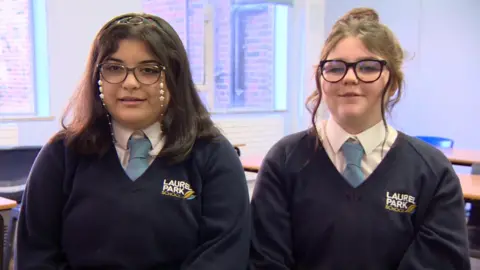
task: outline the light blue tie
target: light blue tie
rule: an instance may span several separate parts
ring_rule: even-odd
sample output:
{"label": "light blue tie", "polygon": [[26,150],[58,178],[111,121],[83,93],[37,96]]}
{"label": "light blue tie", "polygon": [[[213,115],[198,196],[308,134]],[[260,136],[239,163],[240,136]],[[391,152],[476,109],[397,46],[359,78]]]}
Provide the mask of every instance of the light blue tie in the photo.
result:
{"label": "light blue tie", "polygon": [[343,144],[342,149],[346,163],[346,167],[343,173],[343,175],[350,184],[352,186],[356,188],[364,181],[364,175],[361,169],[361,161],[364,154],[364,150],[361,144],[357,142],[347,141]]}
{"label": "light blue tie", "polygon": [[128,147],[130,150],[130,155],[128,164],[126,170],[127,175],[129,176],[132,181],[134,181],[143,174],[149,165],[148,160],[149,152],[152,148],[151,143],[148,138],[144,137],[136,138],[131,137],[128,143]]}

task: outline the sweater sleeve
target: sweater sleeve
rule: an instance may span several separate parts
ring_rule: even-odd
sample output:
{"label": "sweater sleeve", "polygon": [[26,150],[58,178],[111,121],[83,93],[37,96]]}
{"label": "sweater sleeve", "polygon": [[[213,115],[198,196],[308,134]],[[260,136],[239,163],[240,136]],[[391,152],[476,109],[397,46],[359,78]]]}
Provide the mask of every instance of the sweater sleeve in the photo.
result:
{"label": "sweater sleeve", "polygon": [[199,169],[202,171],[203,187],[200,195],[202,203],[202,218],[200,222],[199,245],[186,260],[180,269],[197,270],[247,270],[250,241],[250,218],[248,189],[244,171],[238,156],[232,145],[224,137],[221,140],[212,142],[207,148],[206,154],[201,156],[202,162]]}
{"label": "sweater sleeve", "polygon": [[431,200],[428,204],[414,240],[407,250],[398,268],[399,270],[432,269],[452,269],[465,270],[470,269],[467,230],[466,226],[463,194],[459,180],[451,165],[444,172]]}
{"label": "sweater sleeve", "polygon": [[24,270],[65,270],[69,269],[66,259],[62,253],[60,244],[61,240],[61,219],[64,201],[62,182],[64,175],[64,152],[63,141],[59,141],[44,146],[37,157],[32,167],[22,201],[20,216],[18,222],[17,237],[16,260],[16,268]]}
{"label": "sweater sleeve", "polygon": [[287,176],[285,172],[285,151],[278,144],[269,151],[264,160],[257,177],[255,188],[252,198],[252,216],[253,226],[250,265],[250,270],[282,270],[293,269],[294,265],[294,261],[292,249],[291,218],[289,210],[289,194],[286,182]]}

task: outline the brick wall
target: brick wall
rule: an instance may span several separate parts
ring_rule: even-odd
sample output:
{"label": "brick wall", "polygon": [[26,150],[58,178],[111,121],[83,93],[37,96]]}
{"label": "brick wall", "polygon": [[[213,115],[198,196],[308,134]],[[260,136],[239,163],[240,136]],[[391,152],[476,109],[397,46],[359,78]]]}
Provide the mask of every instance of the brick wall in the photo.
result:
{"label": "brick wall", "polygon": [[246,73],[245,82],[246,90],[244,99],[245,107],[264,108],[273,108],[274,98],[274,38],[274,27],[273,23],[274,13],[274,6],[269,6],[266,10],[247,17],[247,23],[246,34],[247,44],[245,48],[246,53],[245,66]]}
{"label": "brick wall", "polygon": [[204,0],[188,0],[188,17],[188,28],[187,49],[190,57],[189,59],[191,67],[193,77],[195,84],[205,84],[205,80],[204,61],[204,41],[205,37],[204,18],[204,6],[203,4]]}
{"label": "brick wall", "polygon": [[230,61],[231,53],[231,32],[230,1],[226,1],[222,2],[218,1],[214,7],[215,35],[214,49],[215,61],[214,59],[215,67],[215,74],[214,105],[215,108],[228,108],[230,104],[231,96],[230,84],[231,76],[231,65]]}
{"label": "brick wall", "polygon": [[150,13],[161,17],[171,24],[172,27],[176,30],[188,52],[192,72],[195,83],[200,84],[204,83],[204,27],[204,17],[203,0],[143,0],[143,9],[146,13]]}
{"label": "brick wall", "polygon": [[[274,7],[270,4],[267,9],[260,12],[256,11],[245,11],[240,18],[240,23],[244,25],[243,29],[237,32],[237,36],[242,35],[245,42],[243,48],[236,48],[244,50],[243,59],[234,59],[244,63],[244,76],[240,76],[240,70],[232,70],[231,59],[236,56],[233,51],[231,42],[233,33],[231,11],[231,4],[228,0],[224,2],[218,1],[215,10],[216,29],[215,52],[216,76],[215,91],[215,107],[219,108],[240,107],[268,109],[272,109],[274,88],[273,80],[274,70],[274,30],[273,19]],[[236,94],[232,80],[232,71],[237,76],[243,77],[244,82],[240,87],[244,86],[244,92],[240,91]]]}
{"label": "brick wall", "polygon": [[32,26],[30,23],[30,13],[31,9],[29,0],[0,0],[0,114],[33,114],[35,111],[34,78],[33,67],[34,67]]}
{"label": "brick wall", "polygon": [[183,43],[186,44],[186,15],[186,1],[176,0],[142,0],[144,12],[156,15],[166,20],[176,31],[182,40]]}
{"label": "brick wall", "polygon": [[[214,6],[215,36],[215,71],[214,108],[223,109],[234,107],[242,107],[266,109],[272,109],[274,88],[274,33],[273,18],[274,9],[272,4],[260,12],[256,11],[243,13],[241,21],[245,26],[240,34],[245,37],[244,55],[243,59],[245,76],[244,81],[245,90],[237,97],[233,96],[232,72],[239,76],[241,72],[232,70],[231,61],[235,56],[232,50],[231,1],[225,0],[216,0]],[[144,12],[156,14],[162,17],[172,24],[182,38],[183,43],[187,45],[195,83],[203,84],[204,74],[204,31],[203,24],[204,17],[203,0],[143,0]],[[184,9],[188,6],[188,12]]]}

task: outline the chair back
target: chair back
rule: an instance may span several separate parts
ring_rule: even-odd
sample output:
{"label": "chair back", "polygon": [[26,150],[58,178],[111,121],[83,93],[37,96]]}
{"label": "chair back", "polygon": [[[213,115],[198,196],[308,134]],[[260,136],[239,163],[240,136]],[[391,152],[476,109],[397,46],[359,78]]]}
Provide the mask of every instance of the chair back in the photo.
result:
{"label": "chair back", "polygon": [[417,138],[422,140],[426,142],[435,147],[445,149],[453,148],[454,142],[452,139],[440,137],[430,136],[417,136]]}
{"label": "chair back", "polygon": [[8,198],[13,200],[20,201],[32,166],[37,156],[41,149],[41,146],[20,146],[22,147],[0,148],[0,196]]}
{"label": "chair back", "polygon": [[480,163],[473,163],[471,169],[471,174],[474,175],[480,175]]}

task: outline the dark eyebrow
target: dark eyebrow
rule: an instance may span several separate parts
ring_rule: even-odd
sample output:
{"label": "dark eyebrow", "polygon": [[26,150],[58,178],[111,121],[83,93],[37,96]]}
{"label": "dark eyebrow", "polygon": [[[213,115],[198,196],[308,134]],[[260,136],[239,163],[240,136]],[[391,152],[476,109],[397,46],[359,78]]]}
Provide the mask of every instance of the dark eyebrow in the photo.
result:
{"label": "dark eyebrow", "polygon": [[[153,60],[145,60],[143,61],[142,61],[138,64],[154,64],[161,65],[157,62],[159,61]],[[120,63],[124,63],[124,61],[120,59],[112,57],[109,57],[105,60],[108,61]]]}
{"label": "dark eyebrow", "polygon": [[[359,61],[370,60],[381,61],[382,59],[371,56],[369,57],[365,57],[357,58],[355,62]],[[350,62],[348,61],[347,61],[343,58],[335,58],[331,59],[326,59],[329,61],[339,61]]]}

